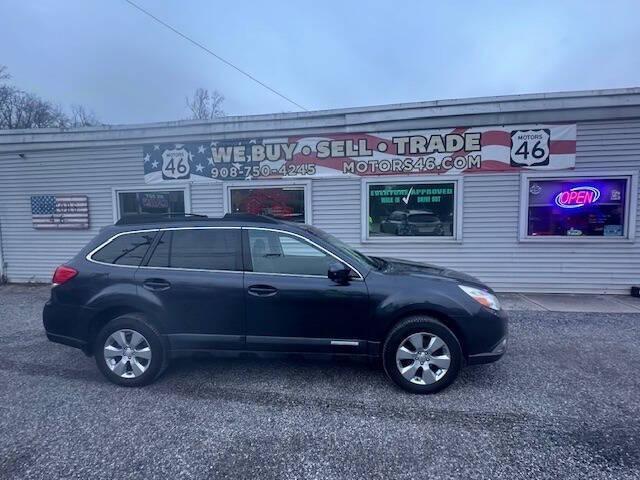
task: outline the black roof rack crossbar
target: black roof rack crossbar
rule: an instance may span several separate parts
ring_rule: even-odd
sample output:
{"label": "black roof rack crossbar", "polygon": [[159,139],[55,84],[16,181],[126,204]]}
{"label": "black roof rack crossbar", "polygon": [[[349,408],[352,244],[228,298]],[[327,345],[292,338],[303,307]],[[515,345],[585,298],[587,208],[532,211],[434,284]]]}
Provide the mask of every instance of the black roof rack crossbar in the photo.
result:
{"label": "black roof rack crossbar", "polygon": [[154,223],[178,221],[196,221],[209,218],[207,215],[203,215],[190,213],[162,213],[158,214],[139,214],[125,215],[116,222],[115,225],[126,225],[146,223]]}

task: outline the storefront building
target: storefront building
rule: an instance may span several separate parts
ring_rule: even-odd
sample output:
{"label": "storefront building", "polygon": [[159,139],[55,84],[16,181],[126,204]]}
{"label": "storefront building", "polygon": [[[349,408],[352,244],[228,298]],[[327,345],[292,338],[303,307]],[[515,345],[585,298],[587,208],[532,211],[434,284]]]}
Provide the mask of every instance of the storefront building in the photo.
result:
{"label": "storefront building", "polygon": [[126,215],[140,213],[195,213],[218,217],[230,212],[266,214],[319,227],[368,254],[416,260],[463,270],[486,281],[498,291],[602,293],[628,293],[631,286],[640,283],[640,244],[638,240],[638,175],[640,168],[640,89],[611,90],[468,99],[288,114],[232,117],[207,122],[192,121],[61,130],[0,131],[0,260],[2,277],[9,282],[48,282],[55,267],[73,256],[99,229]]}

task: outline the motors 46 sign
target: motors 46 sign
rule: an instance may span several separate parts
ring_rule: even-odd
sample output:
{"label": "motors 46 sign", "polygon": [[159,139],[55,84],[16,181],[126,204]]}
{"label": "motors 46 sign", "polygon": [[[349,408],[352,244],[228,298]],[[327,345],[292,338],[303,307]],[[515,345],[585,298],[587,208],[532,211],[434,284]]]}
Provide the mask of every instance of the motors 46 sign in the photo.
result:
{"label": "motors 46 sign", "polygon": [[511,166],[518,167],[545,166],[549,165],[550,148],[551,138],[550,129],[540,129],[536,130],[516,130],[511,132],[511,137],[510,162]]}
{"label": "motors 46 sign", "polygon": [[226,139],[184,143],[163,143],[143,146],[145,182],[150,183],[183,181],[198,182],[294,177],[409,175],[447,175],[517,171],[523,169],[556,170],[573,168],[575,164],[576,125],[520,125],[516,126],[464,127],[444,129],[402,131],[378,133],[341,133],[265,138]]}
{"label": "motors 46 sign", "polygon": [[163,179],[186,179],[190,178],[190,168],[191,154],[187,149],[180,145],[176,145],[176,148],[164,150],[162,154],[162,173]]}

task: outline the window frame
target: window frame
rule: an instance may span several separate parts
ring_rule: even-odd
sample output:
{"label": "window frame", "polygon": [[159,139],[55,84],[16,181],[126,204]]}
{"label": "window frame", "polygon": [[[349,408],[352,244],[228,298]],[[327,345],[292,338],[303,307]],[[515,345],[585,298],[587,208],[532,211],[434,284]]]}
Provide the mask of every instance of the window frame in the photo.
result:
{"label": "window frame", "polygon": [[[636,230],[636,216],[631,213],[637,211],[638,191],[638,172],[630,170],[613,173],[600,170],[589,171],[555,172],[521,172],[520,177],[520,194],[518,240],[523,243],[550,242],[611,243],[625,243],[634,242]],[[570,181],[581,180],[607,180],[610,179],[626,179],[627,185],[624,218],[624,227],[625,235],[620,237],[590,236],[564,236],[554,235],[532,236],[528,235],[529,186],[532,181],[541,180],[566,180]]]}
{"label": "window frame", "polygon": [[224,213],[231,213],[231,190],[252,189],[287,188],[298,189],[302,189],[304,197],[304,223],[312,226],[312,200],[311,196],[312,184],[312,180],[260,180],[256,181],[245,181],[223,182],[223,209]]}
{"label": "window frame", "polygon": [[178,186],[165,186],[161,184],[152,185],[119,187],[112,187],[113,222],[120,220],[120,200],[119,193],[138,193],[164,191],[182,191],[184,200],[185,213],[191,213],[191,190],[189,184]]}
{"label": "window frame", "polygon": [[[443,175],[431,176],[395,176],[363,178],[361,186],[361,239],[362,243],[438,243],[461,243],[463,238],[462,232],[463,222],[463,202],[464,180],[462,175],[451,176]],[[438,183],[454,183],[454,210],[453,235],[445,237],[425,236],[402,237],[398,236],[390,237],[378,237],[369,235],[369,185],[406,184],[410,185],[423,184],[436,184]]]}

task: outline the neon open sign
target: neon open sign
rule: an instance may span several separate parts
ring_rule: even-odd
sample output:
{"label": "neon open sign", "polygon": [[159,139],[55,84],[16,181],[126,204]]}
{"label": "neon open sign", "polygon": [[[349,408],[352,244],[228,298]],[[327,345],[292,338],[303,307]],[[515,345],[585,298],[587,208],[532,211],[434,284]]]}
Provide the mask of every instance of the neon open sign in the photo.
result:
{"label": "neon open sign", "polygon": [[555,198],[555,203],[562,208],[578,208],[595,203],[600,198],[600,190],[594,187],[588,186],[578,186],[558,193]]}

